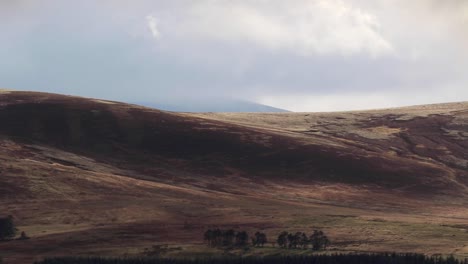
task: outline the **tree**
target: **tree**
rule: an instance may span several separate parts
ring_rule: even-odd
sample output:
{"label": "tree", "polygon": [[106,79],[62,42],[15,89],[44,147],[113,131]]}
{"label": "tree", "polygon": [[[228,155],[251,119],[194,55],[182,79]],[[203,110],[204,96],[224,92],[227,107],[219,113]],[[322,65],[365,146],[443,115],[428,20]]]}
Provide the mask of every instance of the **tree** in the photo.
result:
{"label": "tree", "polygon": [[214,241],[213,242],[213,246],[222,246],[223,238],[223,231],[222,231],[218,228],[214,230],[213,231],[213,237]]}
{"label": "tree", "polygon": [[309,239],[305,233],[301,233],[299,240],[299,245],[304,249],[306,249],[307,248],[309,243]]}
{"label": "tree", "polygon": [[223,246],[232,246],[234,241],[235,235],[235,231],[232,229],[230,229],[223,232]]}
{"label": "tree", "polygon": [[239,232],[237,232],[235,240],[236,240],[236,246],[238,246],[242,247],[247,246],[248,242],[248,236],[247,232],[243,231]]}
{"label": "tree", "polygon": [[267,237],[265,233],[259,233],[258,237],[257,238],[257,243],[262,247],[264,247],[264,244],[267,243]]}
{"label": "tree", "polygon": [[213,230],[209,229],[204,233],[204,241],[208,243],[207,244],[211,247],[215,246],[214,245],[214,234]]}
{"label": "tree", "polygon": [[279,247],[281,247],[285,248],[287,245],[288,241],[288,237],[289,233],[285,231],[284,231],[280,233],[277,239],[277,244],[278,242]]}
{"label": "tree", "polygon": [[256,232],[254,238],[252,238],[252,242],[253,246],[259,246],[263,247],[266,242],[267,244],[267,239],[266,234],[260,232]]}
{"label": "tree", "polygon": [[259,245],[259,240],[258,240],[260,233],[257,231],[254,235],[254,237],[250,240],[252,240],[252,244],[254,247],[258,247]]}
{"label": "tree", "polygon": [[225,230],[221,230],[219,228],[215,229],[211,229],[207,230],[204,234],[204,241],[211,247],[222,247],[241,246],[245,246],[248,244],[248,240],[249,236],[248,236],[247,232],[243,231],[239,232],[236,232],[232,229]]}
{"label": "tree", "polygon": [[300,244],[301,236],[302,233],[301,232],[297,232],[294,234],[288,234],[287,238],[289,243],[288,247],[291,248],[298,248],[296,247]]}
{"label": "tree", "polygon": [[16,229],[13,221],[13,217],[11,215],[5,218],[0,218],[0,240],[3,240],[10,239],[16,236],[17,229]]}
{"label": "tree", "polygon": [[330,241],[326,235],[325,234],[322,238],[322,245],[323,249],[325,249],[329,246],[330,242]]}
{"label": "tree", "polygon": [[310,241],[312,245],[312,249],[315,250],[326,249],[330,242],[328,238],[323,232],[318,230],[314,230],[313,234],[310,237]]}

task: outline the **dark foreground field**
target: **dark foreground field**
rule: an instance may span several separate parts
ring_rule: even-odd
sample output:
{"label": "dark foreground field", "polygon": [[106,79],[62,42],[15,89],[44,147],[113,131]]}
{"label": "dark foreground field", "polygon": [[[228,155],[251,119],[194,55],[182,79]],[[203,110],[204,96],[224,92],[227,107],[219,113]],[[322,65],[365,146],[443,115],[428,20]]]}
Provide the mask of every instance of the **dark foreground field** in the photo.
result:
{"label": "dark foreground field", "polygon": [[180,260],[182,259],[161,259],[139,258],[122,258],[118,259],[114,258],[59,258],[47,259],[35,264],[467,264],[468,260],[461,260],[451,257],[427,257],[423,255],[413,254],[335,254],[331,255],[297,256],[279,256],[238,258],[234,257],[230,258],[190,259]]}
{"label": "dark foreground field", "polygon": [[331,238],[330,252],[409,252],[468,257],[468,102],[371,111],[334,113],[224,114],[173,113],[115,102],[42,93],[2,91],[0,97],[0,216],[12,215],[19,229],[32,238],[28,240],[0,241],[0,254],[6,263],[31,263],[47,257],[64,256],[143,256],[150,247],[168,247],[162,257],[211,257],[225,255],[264,256],[291,254],[300,255],[306,251],[282,249],[269,244],[263,248],[253,248],[245,253],[209,247],[203,242],[203,233],[210,228],[245,230],[252,234],[260,230],[273,242],[281,231],[310,233],[315,229],[321,229]]}

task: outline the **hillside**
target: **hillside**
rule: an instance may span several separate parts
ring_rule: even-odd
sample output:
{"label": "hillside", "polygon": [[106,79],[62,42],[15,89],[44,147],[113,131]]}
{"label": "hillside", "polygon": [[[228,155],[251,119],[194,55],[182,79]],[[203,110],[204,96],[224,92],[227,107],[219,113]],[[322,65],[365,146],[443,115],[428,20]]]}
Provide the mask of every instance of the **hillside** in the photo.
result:
{"label": "hillside", "polygon": [[466,201],[468,181],[468,102],[371,111],[330,113],[277,113],[265,114],[215,113],[197,114],[166,112],[140,106],[115,102],[43,93],[6,91],[0,93],[0,205],[4,212],[14,216],[20,228],[32,236],[31,240],[0,243],[0,255],[5,255],[7,261],[25,262],[45,256],[62,255],[79,255],[140,254],[145,247],[163,243],[179,247],[174,254],[200,254],[206,250],[201,244],[202,231],[211,226],[224,226],[251,230],[264,229],[272,238],[280,230],[289,230],[322,228],[332,235],[337,250],[364,251],[405,251],[468,254],[466,224],[468,213]]}

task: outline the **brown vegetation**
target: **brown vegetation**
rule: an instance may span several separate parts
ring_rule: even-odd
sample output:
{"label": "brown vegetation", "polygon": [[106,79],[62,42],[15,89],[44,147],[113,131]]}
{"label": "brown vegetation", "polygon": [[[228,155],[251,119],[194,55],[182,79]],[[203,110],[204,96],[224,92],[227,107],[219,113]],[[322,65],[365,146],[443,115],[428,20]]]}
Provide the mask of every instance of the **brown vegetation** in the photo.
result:
{"label": "brown vegetation", "polygon": [[6,261],[26,261],[52,255],[141,254],[145,249],[159,243],[182,246],[183,254],[195,254],[204,248],[199,239],[209,227],[238,228],[252,232],[261,229],[269,236],[286,229],[291,232],[323,229],[332,238],[336,250],[422,252],[468,254],[468,234],[464,225],[468,217],[466,202],[468,178],[468,103],[450,104],[363,112],[258,114],[197,114],[165,112],[128,104],[50,94],[23,92],[0,93],[0,208],[13,216],[19,229],[25,231],[31,239],[0,243],[0,255],[4,255]]}

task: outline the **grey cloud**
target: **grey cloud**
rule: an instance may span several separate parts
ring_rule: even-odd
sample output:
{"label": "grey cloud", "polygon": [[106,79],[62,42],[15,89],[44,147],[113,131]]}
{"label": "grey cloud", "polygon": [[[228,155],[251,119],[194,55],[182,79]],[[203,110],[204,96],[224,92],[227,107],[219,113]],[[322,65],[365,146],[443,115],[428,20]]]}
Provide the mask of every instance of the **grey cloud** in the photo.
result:
{"label": "grey cloud", "polygon": [[[313,99],[344,102],[343,96],[355,97],[368,95],[383,101],[387,96],[392,104],[422,102],[414,95],[425,93],[424,100],[428,102],[453,98],[468,100],[468,78],[464,69],[468,68],[466,22],[467,1],[391,1],[366,1],[362,0],[342,1],[296,1],[289,10],[284,1],[242,1],[234,16],[226,6],[227,1],[197,1],[194,7],[194,1],[83,1],[70,3],[46,0],[39,5],[34,1],[21,1],[8,5],[9,0],[0,2],[0,14],[7,13],[11,15],[1,17],[0,30],[0,87],[29,90],[39,90],[129,101],[153,98],[224,96],[250,100],[267,100],[287,109],[289,104],[301,105],[301,110],[315,110]],[[331,12],[342,3],[350,7],[349,20],[305,20],[304,26],[331,26],[327,31],[307,29],[301,31],[301,20],[285,25],[276,23],[284,21],[302,5],[309,5],[307,12],[313,13],[319,3],[335,4],[326,11]],[[357,37],[342,33],[349,29],[365,32]],[[148,15],[156,22],[153,33],[148,28]],[[252,32],[244,32],[249,25],[255,26]],[[243,21],[236,21],[239,14],[245,16]],[[283,12],[286,18],[274,18]],[[363,24],[355,28],[354,22]],[[155,42],[154,32],[159,36]],[[455,93],[457,97],[446,97]],[[314,38],[320,38],[314,45]],[[306,98],[303,103],[297,101]]]}

